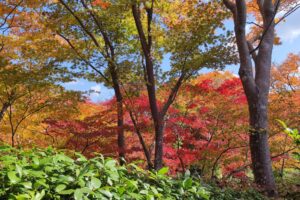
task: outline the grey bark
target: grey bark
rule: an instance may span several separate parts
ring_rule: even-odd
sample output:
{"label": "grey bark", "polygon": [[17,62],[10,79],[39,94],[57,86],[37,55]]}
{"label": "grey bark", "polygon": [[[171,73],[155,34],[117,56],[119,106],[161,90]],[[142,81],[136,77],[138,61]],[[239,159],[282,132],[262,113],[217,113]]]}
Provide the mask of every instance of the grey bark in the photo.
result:
{"label": "grey bark", "polygon": [[[277,192],[273,175],[271,159],[268,141],[268,100],[270,84],[270,75],[274,37],[274,17],[276,13],[275,5],[272,0],[258,1],[257,0],[263,20],[262,35],[260,38],[259,45],[254,49],[250,41],[247,41],[245,27],[246,29],[247,9],[246,0],[236,0],[234,4],[231,0],[223,0],[226,7],[232,12],[234,20],[236,41],[237,44],[240,61],[239,75],[248,101],[249,117],[250,133],[249,139],[252,163],[253,172],[256,183],[271,196],[276,196]],[[254,62],[255,71],[253,74],[252,66]],[[256,49],[259,52],[256,54]]]}

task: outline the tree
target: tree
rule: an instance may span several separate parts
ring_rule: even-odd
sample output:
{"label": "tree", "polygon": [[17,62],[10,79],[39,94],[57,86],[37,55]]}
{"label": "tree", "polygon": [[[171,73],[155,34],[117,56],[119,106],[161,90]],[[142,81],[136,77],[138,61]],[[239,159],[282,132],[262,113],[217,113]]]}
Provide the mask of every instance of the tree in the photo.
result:
{"label": "tree", "polygon": [[4,1],[0,3],[1,10],[0,11],[0,31],[2,31],[1,36],[0,34],[1,39],[0,52],[3,50],[5,43],[4,45],[4,40],[5,36],[4,36],[13,25],[14,19],[15,21],[15,16],[19,13],[18,8],[23,2],[23,0],[18,0],[20,1]]}
{"label": "tree", "polygon": [[78,151],[89,157],[95,156],[95,153],[100,153],[106,156],[110,156],[117,157],[115,153],[118,147],[116,139],[114,133],[117,128],[115,125],[117,119],[115,118],[116,112],[113,108],[115,102],[110,100],[108,106],[107,103],[96,104],[88,101],[84,101],[78,105],[78,113],[69,117],[59,118],[55,118],[51,117],[47,118],[44,122],[46,125],[47,135],[53,138],[52,145],[58,148],[67,149]]}
{"label": "tree", "polygon": [[[267,191],[269,196],[273,196],[277,193],[274,179],[272,171],[272,167],[268,142],[268,99],[270,87],[270,77],[273,45],[275,40],[275,17],[280,7],[280,0],[276,1],[268,0],[251,1],[247,6],[246,0],[241,0],[233,2],[229,0],[223,0],[223,2],[227,8],[231,11],[234,23],[235,36],[239,54],[240,62],[239,75],[243,85],[248,102],[249,112],[250,117],[249,121],[250,127],[250,145],[253,171],[256,183],[265,190]],[[254,37],[248,38],[246,34],[247,14],[247,8],[249,12],[250,4],[255,11],[255,16],[258,22],[254,23],[256,26],[256,33]],[[252,64],[254,63],[255,72],[253,72]],[[252,46],[258,44],[255,48]],[[282,19],[277,20],[282,22]]]}
{"label": "tree", "polygon": [[[193,1],[173,1],[172,4],[163,1],[159,3],[153,1],[134,1],[131,3],[132,13],[135,23],[142,51],[141,56],[143,61],[144,79],[147,91],[155,134],[155,150],[154,167],[156,170],[162,168],[163,164],[163,143],[165,118],[169,108],[173,103],[182,84],[202,67],[208,67],[217,68],[233,61],[232,55],[229,46],[224,45],[228,40],[224,39],[223,35],[215,35],[214,33],[217,28],[222,26],[222,20],[225,16],[224,12],[211,12],[217,10],[218,4]],[[164,50],[163,54],[171,54],[172,65],[170,71],[165,74],[168,78],[169,82],[175,84],[170,88],[168,97],[165,101],[161,100],[162,104],[159,108],[157,96],[157,83],[160,79],[155,72],[158,67],[161,56],[160,49]],[[206,16],[209,12],[214,20],[209,21]],[[196,10],[201,16],[193,15]],[[161,42],[161,38],[167,38],[165,42]],[[169,13],[174,14],[172,17],[168,17]],[[184,11],[184,13],[178,13],[178,11]]]}
{"label": "tree", "polygon": [[[125,147],[124,125],[123,102],[123,95],[121,89],[121,83],[123,78],[132,64],[134,50],[131,45],[134,44],[134,40],[130,38],[131,29],[129,24],[125,6],[121,3],[112,2],[92,1],[91,2],[83,0],[77,1],[67,1],[61,0],[56,3],[50,5],[51,11],[46,14],[49,27],[66,42],[73,51],[76,56],[73,60],[77,68],[84,66],[90,69],[84,69],[86,77],[97,82],[104,82],[106,86],[113,87],[117,101],[117,117],[118,149],[121,164],[125,158],[126,146]],[[94,70],[95,73],[91,73],[91,69]]]}
{"label": "tree", "polygon": [[[293,151],[294,147],[292,142],[290,138],[286,134],[282,132],[282,127],[278,123],[278,119],[283,120],[287,123],[289,127],[296,127],[300,123],[298,115],[299,115],[300,108],[299,104],[300,98],[299,88],[300,90],[299,66],[300,60],[298,55],[290,53],[284,62],[279,64],[273,65],[271,73],[272,74],[271,83],[270,108],[270,124],[271,130],[270,137],[271,145],[271,150],[277,152],[285,152],[290,150]],[[293,158],[287,155],[289,153],[284,153],[281,158],[277,158],[274,168],[278,171],[280,176],[283,178],[286,170],[285,169],[293,168],[297,168],[297,164]],[[282,145],[277,145],[280,143]]]}
{"label": "tree", "polygon": [[[0,71],[0,81],[1,79],[0,88],[2,89],[0,93],[0,100],[6,105],[7,103],[7,112],[5,113],[2,107],[3,128],[4,132],[10,132],[12,146],[15,146],[15,142],[16,136],[20,129],[22,129],[24,133],[28,126],[35,124],[41,124],[43,120],[47,116],[56,115],[60,112],[64,112],[65,116],[69,112],[73,112],[75,104],[80,100],[80,94],[73,92],[68,92],[63,89],[62,86],[56,85],[52,82],[58,79],[51,80],[49,73],[52,73],[51,66],[45,66],[35,69],[28,70],[31,66],[28,62],[27,66],[15,64],[10,64],[2,67]],[[57,110],[59,112],[53,112]]]}

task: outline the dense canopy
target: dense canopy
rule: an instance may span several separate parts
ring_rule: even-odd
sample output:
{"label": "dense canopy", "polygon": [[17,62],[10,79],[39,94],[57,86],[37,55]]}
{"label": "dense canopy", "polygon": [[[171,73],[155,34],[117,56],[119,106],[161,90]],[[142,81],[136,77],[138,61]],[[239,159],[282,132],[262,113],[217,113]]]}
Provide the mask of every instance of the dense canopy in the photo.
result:
{"label": "dense canopy", "polygon": [[[288,40],[300,38],[299,27],[292,23],[293,16],[299,17],[300,0],[112,0],[0,0],[0,199],[207,199],[266,199],[271,198],[294,199],[300,198],[300,134],[300,49]],[[290,32],[282,35],[284,25]]]}

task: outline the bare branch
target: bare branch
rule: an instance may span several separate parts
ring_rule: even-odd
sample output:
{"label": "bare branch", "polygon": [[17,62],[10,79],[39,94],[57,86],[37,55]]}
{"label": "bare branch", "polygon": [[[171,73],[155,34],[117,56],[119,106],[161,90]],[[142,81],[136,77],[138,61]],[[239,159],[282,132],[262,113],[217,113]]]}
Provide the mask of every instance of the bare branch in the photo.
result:
{"label": "bare branch", "polygon": [[106,76],[99,70],[90,62],[83,57],[77,50],[75,46],[72,44],[70,40],[63,35],[59,33],[56,34],[58,35],[65,40],[74,51],[80,59],[84,62],[94,70],[103,78],[104,78],[107,83],[111,83],[110,82]]}
{"label": "bare branch", "polygon": [[11,14],[12,16],[12,13],[16,10],[18,6],[20,6],[23,1],[24,0],[22,0],[16,4],[6,16],[3,21],[1,25],[0,23],[0,27],[4,26],[5,25],[7,21],[10,16]]}
{"label": "bare branch", "polygon": [[[250,55],[251,54],[259,49],[262,43],[265,36],[274,22],[276,14],[278,11],[280,3],[280,0],[277,0],[275,8],[273,13],[273,17],[272,15],[270,22],[269,20],[267,25],[266,25],[258,45],[254,49],[250,51]],[[266,12],[268,8],[265,7],[268,7],[265,5],[269,5],[270,4],[266,3],[268,1],[265,1],[264,6],[264,12]],[[272,1],[271,2],[272,4]]]}
{"label": "bare branch", "polygon": [[80,25],[81,27],[88,36],[93,40],[94,44],[98,47],[100,47],[100,45],[93,34],[87,29],[83,22],[72,10],[64,1],[65,0],[59,0],[61,3],[71,14],[77,21]]}
{"label": "bare branch", "polygon": [[263,29],[263,26],[258,24],[254,22],[247,22],[247,24],[252,24],[256,26],[258,26],[258,27]]}
{"label": "bare branch", "polygon": [[300,8],[300,3],[297,3],[296,5],[289,10],[279,19],[278,20],[276,23],[276,26],[278,24],[285,19],[290,15]]}
{"label": "bare branch", "polygon": [[163,119],[167,112],[170,106],[174,101],[177,95],[179,89],[187,75],[186,72],[182,72],[181,75],[172,89],[169,95],[167,100],[163,106],[163,107],[160,113],[160,117]]}
{"label": "bare branch", "polygon": [[[227,179],[231,177],[231,176],[235,174],[245,170],[247,168],[251,166],[251,163],[249,163],[232,171],[224,178]],[[297,148],[298,147],[294,147],[292,148],[287,150],[277,155],[271,157],[272,159],[277,158],[284,155]]]}
{"label": "bare branch", "polygon": [[[90,9],[88,7],[84,1],[85,0],[81,0],[81,2],[83,6],[89,13],[93,19],[98,28],[100,32],[103,37],[106,47],[109,47],[110,51],[110,55],[113,59],[114,55],[114,49],[110,40],[108,36],[105,31],[104,31],[102,26],[100,22],[93,11]],[[107,57],[109,57],[109,54],[107,50],[106,49]]]}

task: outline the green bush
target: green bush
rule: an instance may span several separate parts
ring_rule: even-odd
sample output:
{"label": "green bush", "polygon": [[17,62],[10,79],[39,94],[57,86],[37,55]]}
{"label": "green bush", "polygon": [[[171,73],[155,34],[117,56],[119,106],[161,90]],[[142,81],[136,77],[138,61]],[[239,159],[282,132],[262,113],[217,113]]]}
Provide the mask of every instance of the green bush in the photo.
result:
{"label": "green bush", "polygon": [[209,199],[209,193],[206,188],[200,185],[200,181],[187,176],[179,179],[175,179],[165,176],[169,169],[163,168],[157,172],[146,171],[131,163],[125,167],[117,165],[116,161],[112,159],[105,159],[100,155],[89,160],[80,154],[76,154],[75,159],[66,156],[63,152],[59,152],[50,148],[43,150],[36,149],[25,151],[12,148],[8,146],[0,146],[0,199],[14,199],[19,200],[32,199],[36,200],[45,199],[73,199],[77,200],[86,199],[143,199],[147,200],[154,199]]}
{"label": "green bush", "polygon": [[259,193],[255,190],[251,189],[243,191],[239,191],[228,188],[221,189],[216,187],[214,187],[210,189],[211,193],[210,198],[212,200],[266,200],[266,197]]}

